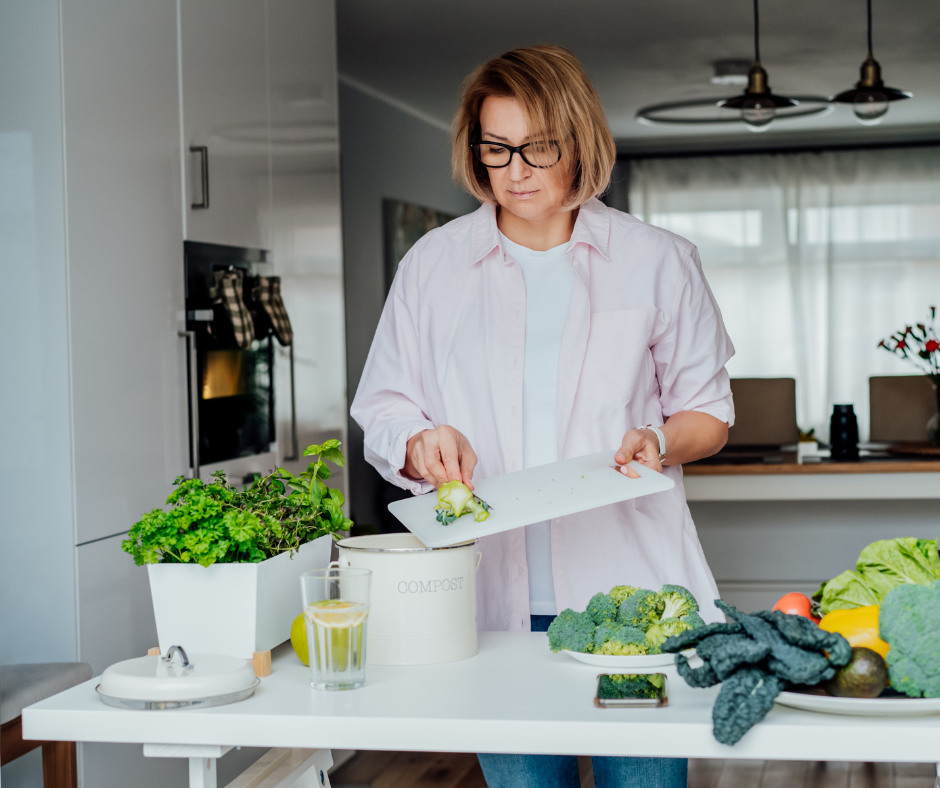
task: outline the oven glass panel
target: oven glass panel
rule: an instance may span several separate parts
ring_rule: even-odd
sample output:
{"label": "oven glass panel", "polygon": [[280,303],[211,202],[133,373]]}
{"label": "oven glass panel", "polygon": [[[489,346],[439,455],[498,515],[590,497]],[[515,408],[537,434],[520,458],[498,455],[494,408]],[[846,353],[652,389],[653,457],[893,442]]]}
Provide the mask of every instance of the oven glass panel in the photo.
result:
{"label": "oven glass panel", "polygon": [[270,395],[272,387],[271,366],[272,351],[270,337],[261,341],[255,340],[249,349],[221,349],[201,351],[199,355],[200,389],[200,455],[202,463],[209,464],[229,459],[257,454],[267,451],[272,441]]}

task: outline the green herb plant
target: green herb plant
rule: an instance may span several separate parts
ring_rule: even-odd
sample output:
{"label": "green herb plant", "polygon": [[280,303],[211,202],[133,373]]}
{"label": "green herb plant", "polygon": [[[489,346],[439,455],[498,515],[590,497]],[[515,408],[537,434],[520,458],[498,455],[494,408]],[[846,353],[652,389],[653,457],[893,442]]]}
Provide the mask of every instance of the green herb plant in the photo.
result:
{"label": "green herb plant", "polygon": [[323,482],[331,476],[327,461],[341,467],[345,464],[339,441],[332,438],[321,445],[311,445],[305,449],[304,456],[315,458],[305,471],[297,475],[279,467],[266,476],[256,476],[252,484],[239,491],[230,485],[221,471],[213,473],[213,482],[177,477],[174,489],[166,500],[170,510],[156,509],[146,513],[130,530],[121,548],[133,557],[136,565],[156,563],[196,563],[206,566],[216,563],[259,562],[284,552],[294,552],[303,544],[327,534],[339,539],[338,531],[348,531],[354,525],[342,512],[344,498],[340,490],[328,488]]}

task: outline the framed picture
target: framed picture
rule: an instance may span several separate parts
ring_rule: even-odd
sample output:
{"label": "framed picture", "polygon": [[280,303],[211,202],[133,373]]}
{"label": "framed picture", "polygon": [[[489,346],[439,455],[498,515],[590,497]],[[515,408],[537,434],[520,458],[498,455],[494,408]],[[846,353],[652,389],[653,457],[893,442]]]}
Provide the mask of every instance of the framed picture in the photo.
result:
{"label": "framed picture", "polygon": [[384,264],[385,292],[387,296],[400,262],[418,239],[431,230],[441,226],[454,219],[455,215],[399,200],[385,198],[383,202],[384,250],[385,258]]}

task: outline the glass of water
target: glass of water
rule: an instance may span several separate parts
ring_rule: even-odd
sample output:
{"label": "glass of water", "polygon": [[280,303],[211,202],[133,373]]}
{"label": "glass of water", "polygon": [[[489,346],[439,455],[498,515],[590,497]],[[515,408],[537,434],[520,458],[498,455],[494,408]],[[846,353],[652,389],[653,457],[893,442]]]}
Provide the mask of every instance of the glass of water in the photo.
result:
{"label": "glass of water", "polygon": [[304,612],[312,687],[322,690],[338,690],[353,689],[363,686],[365,679],[366,630],[370,606],[371,570],[346,567],[331,567],[302,573],[301,578]]}

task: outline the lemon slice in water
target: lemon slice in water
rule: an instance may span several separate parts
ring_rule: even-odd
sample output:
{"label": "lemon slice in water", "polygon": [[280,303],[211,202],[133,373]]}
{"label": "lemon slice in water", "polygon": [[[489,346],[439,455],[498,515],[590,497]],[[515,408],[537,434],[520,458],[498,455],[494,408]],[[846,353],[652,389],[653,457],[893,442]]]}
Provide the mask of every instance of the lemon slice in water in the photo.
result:
{"label": "lemon slice in water", "polygon": [[322,600],[306,607],[304,612],[307,618],[313,623],[326,628],[346,628],[360,624],[365,618],[368,612],[368,606],[361,603],[341,600]]}

